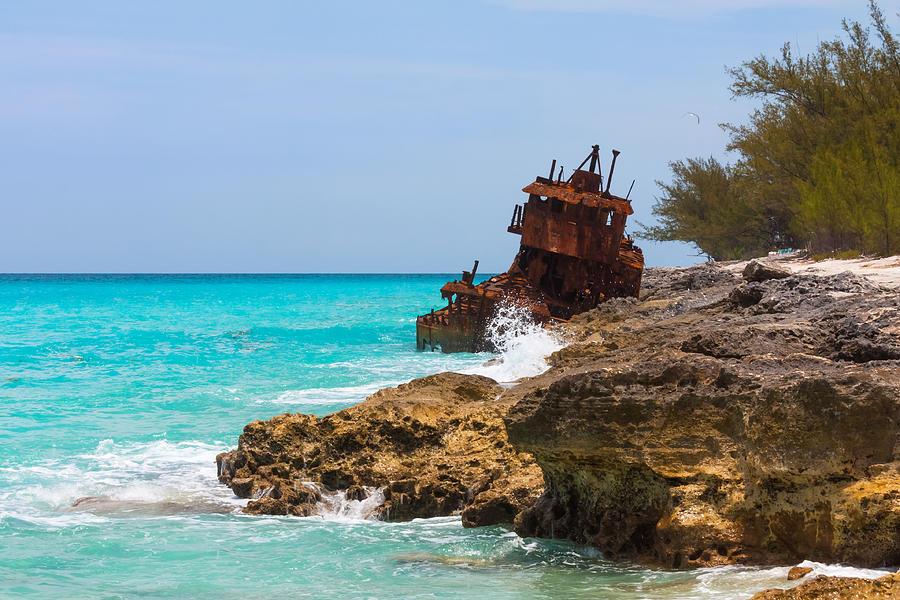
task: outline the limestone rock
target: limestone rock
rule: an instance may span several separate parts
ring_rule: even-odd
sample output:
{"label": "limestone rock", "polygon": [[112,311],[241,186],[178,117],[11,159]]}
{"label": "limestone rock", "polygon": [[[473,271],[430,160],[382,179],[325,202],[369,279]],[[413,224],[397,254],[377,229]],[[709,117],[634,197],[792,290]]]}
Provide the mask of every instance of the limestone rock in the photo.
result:
{"label": "limestone rock", "polygon": [[824,276],[801,274],[738,284],[731,273],[718,277],[710,272],[720,266],[704,265],[690,269],[666,270],[667,277],[652,276],[652,289],[638,302],[607,304],[573,319],[570,328],[576,340],[574,348],[556,353],[552,370],[504,394],[519,399],[505,418],[511,444],[535,457],[544,474],[547,489],[537,502],[515,518],[516,531],[524,536],[566,538],[598,547],[606,556],[678,568],[736,563],[794,564],[805,559],[868,566],[900,564],[900,357],[899,295],[852,274]]}
{"label": "limestone rock", "polygon": [[787,590],[774,589],[761,592],[753,596],[750,600],[900,600],[900,573],[896,574],[889,574],[874,580],[856,578],[819,576],[794,588]]}
{"label": "limestone rock", "polygon": [[331,491],[340,490],[348,500],[364,500],[368,495],[366,488],[381,488],[385,500],[374,510],[381,519],[399,520],[457,514],[467,509],[465,524],[471,526],[511,522],[518,512],[533,502],[542,490],[542,474],[532,458],[510,447],[502,420],[511,403],[498,398],[503,390],[496,382],[485,377],[443,373],[377,392],[361,404],[321,418],[300,414],[286,414],[247,424],[235,450],[217,456],[219,478],[241,498],[253,498],[244,511],[261,514],[308,515],[314,513],[323,493],[303,482],[314,482]]}
{"label": "limestone rock", "polygon": [[812,568],[808,567],[795,566],[790,569],[786,578],[790,581],[801,579],[814,570]]}
{"label": "limestone rock", "polygon": [[746,281],[757,282],[773,279],[781,279],[789,277],[792,272],[769,262],[765,262],[758,260],[750,260],[742,272],[742,276]]}
{"label": "limestone rock", "polygon": [[[900,294],[849,273],[823,276],[803,273],[741,281],[729,265],[706,264],[686,269],[646,269],[640,299],[614,299],[572,319],[565,327],[572,344],[550,357],[551,370],[505,390],[487,378],[444,373],[378,392],[359,405],[321,418],[293,413],[247,424],[235,450],[217,456],[220,480],[249,502],[248,512],[304,515],[313,513],[329,490],[341,490],[348,499],[380,502],[375,513],[391,521],[461,513],[466,527],[513,522],[520,535],[570,539],[598,547],[607,557],[678,568],[739,563],[794,564],[805,559],[868,566],[900,563]],[[797,588],[821,589],[827,585],[818,578]]]}

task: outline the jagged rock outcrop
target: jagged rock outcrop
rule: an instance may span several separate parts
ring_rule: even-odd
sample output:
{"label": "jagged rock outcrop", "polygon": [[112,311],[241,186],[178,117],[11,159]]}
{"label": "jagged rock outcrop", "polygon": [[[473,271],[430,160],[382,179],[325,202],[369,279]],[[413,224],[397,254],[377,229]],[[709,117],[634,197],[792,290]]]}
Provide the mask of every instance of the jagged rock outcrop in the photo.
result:
{"label": "jagged rock outcrop", "polygon": [[804,559],[868,566],[900,564],[900,300],[897,293],[850,274],[819,276],[806,273],[743,283],[727,266],[703,265],[689,269],[648,271],[641,300],[613,300],[572,320],[571,327],[579,340],[553,356],[553,370],[507,393],[521,397],[505,419],[512,444],[534,455],[544,473],[547,490],[535,505],[517,516],[516,529],[521,535],[566,538],[594,545],[611,557],[651,562],[674,568],[734,563],[795,563]]}
{"label": "jagged rock outcrop", "polygon": [[900,573],[894,573],[873,580],[858,578],[818,576],[791,589],[786,590],[772,589],[761,592],[753,596],[750,600],[900,600]]}
{"label": "jagged rock outcrop", "polygon": [[511,522],[520,535],[565,538],[596,546],[609,557],[678,568],[736,563],[794,564],[805,559],[865,566],[900,564],[900,294],[854,274],[820,275],[802,273],[741,277],[743,263],[703,264],[687,269],[646,269],[640,298],[613,299],[565,324],[572,343],[550,357],[551,370],[506,390],[487,378],[445,373],[376,393],[361,404],[325,417],[286,414],[247,425],[236,450],[218,456],[220,479],[249,502],[247,512],[307,515],[333,490],[358,500],[378,489],[385,498],[372,508],[377,516],[394,520],[462,513],[465,526]]}
{"label": "jagged rock outcrop", "polygon": [[399,520],[462,513],[464,523],[471,526],[511,522],[517,513],[534,502],[542,489],[541,473],[531,457],[510,447],[502,420],[511,403],[498,398],[503,390],[494,380],[478,376],[443,373],[377,392],[360,404],[321,418],[302,414],[286,414],[248,424],[239,439],[237,449],[217,456],[219,478],[241,498],[254,498],[244,510],[249,513],[310,515],[322,500],[322,490],[340,490],[349,499],[363,499],[375,487],[385,499],[372,509],[380,519]]}

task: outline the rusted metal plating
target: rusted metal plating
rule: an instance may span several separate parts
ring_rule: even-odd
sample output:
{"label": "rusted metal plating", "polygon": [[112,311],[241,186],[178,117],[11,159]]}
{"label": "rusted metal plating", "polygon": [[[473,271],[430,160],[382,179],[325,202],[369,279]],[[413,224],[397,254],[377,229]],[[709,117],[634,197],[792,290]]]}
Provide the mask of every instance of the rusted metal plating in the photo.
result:
{"label": "rusted metal plating", "polygon": [[627,216],[634,213],[629,200],[610,194],[610,184],[619,152],[615,151],[604,191],[599,155],[599,146],[595,145],[590,153],[568,179],[563,180],[563,167],[557,168],[554,160],[548,177],[539,177],[522,190],[529,195],[525,203],[514,207],[508,231],[522,236],[520,247],[509,271],[475,285],[474,280],[478,265],[477,259],[471,272],[464,271],[461,279],[449,282],[441,288],[442,298],[448,302],[447,307],[417,317],[417,347],[421,350],[440,348],[444,352],[476,352],[494,349],[486,334],[487,326],[501,301],[515,302],[529,311],[537,322],[563,321],[610,298],[638,295],[644,261],[641,250],[624,233]]}

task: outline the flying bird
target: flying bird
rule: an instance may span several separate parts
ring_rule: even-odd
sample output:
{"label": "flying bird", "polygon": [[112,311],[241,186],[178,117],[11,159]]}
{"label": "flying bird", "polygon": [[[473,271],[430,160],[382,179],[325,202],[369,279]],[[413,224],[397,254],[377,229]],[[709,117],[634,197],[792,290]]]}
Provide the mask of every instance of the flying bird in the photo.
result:
{"label": "flying bird", "polygon": [[699,115],[693,112],[688,112],[681,116],[683,118],[686,116],[691,116],[696,118],[697,120],[698,126],[700,123],[700,119]]}

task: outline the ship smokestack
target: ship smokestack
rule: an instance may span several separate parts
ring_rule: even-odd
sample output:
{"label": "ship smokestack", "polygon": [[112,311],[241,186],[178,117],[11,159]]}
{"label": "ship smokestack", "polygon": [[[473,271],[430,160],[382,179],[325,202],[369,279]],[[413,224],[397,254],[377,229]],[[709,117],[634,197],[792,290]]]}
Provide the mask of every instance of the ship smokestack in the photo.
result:
{"label": "ship smokestack", "polygon": [[593,173],[599,162],[599,145],[592,145],[592,151],[590,155],[590,163],[589,172]]}
{"label": "ship smokestack", "polygon": [[608,196],[611,183],[614,169],[617,157],[620,153],[620,151],[614,149],[612,150],[613,158],[607,180],[607,185],[604,194]]}

